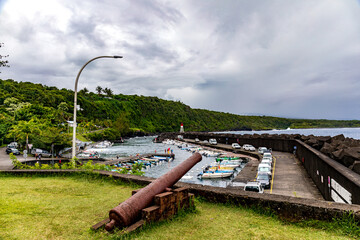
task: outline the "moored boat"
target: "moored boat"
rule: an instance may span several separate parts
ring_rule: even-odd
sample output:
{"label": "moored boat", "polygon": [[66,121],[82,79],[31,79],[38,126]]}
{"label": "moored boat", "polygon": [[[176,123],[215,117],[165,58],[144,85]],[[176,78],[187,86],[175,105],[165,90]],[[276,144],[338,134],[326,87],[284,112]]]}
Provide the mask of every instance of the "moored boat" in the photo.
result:
{"label": "moored boat", "polygon": [[203,179],[210,178],[224,178],[232,176],[234,172],[233,171],[221,170],[218,170],[214,171],[206,171],[202,173],[201,172],[198,176]]}

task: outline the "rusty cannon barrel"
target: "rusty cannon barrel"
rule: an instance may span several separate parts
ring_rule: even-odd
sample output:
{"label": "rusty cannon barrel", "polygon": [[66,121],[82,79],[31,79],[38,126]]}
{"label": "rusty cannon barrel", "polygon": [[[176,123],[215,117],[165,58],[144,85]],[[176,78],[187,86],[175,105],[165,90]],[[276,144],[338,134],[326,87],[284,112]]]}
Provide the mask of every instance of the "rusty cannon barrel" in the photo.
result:
{"label": "rusty cannon barrel", "polygon": [[158,178],[148,185],[140,190],[135,194],[117,206],[110,210],[109,215],[110,221],[105,227],[107,231],[111,231],[115,226],[120,227],[125,227],[131,225],[138,217],[142,209],[150,205],[155,195],[163,192],[167,188],[172,186],[184,175],[196,164],[201,161],[202,157],[199,153],[195,153],[190,157],[186,160],[165,174]]}

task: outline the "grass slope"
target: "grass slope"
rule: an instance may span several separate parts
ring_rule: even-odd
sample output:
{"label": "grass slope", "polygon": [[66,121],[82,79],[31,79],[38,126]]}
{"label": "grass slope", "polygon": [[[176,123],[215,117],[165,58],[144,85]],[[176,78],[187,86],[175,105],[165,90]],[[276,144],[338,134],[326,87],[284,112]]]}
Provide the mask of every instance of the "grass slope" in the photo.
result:
{"label": "grass slope", "polygon": [[89,175],[75,176],[54,176],[50,177],[32,176],[17,176],[0,174],[0,239],[119,239],[124,238],[147,239],[327,239],[353,239],[341,228],[336,227],[332,230],[332,225],[327,223],[318,224],[314,227],[304,224],[296,224],[284,222],[271,215],[245,208],[197,201],[195,213],[181,214],[172,220],[145,226],[144,230],[121,238],[118,234],[110,234],[105,231],[92,232],[89,227],[108,216],[108,211],[119,203],[129,197],[132,190],[138,187],[116,183],[115,181]]}

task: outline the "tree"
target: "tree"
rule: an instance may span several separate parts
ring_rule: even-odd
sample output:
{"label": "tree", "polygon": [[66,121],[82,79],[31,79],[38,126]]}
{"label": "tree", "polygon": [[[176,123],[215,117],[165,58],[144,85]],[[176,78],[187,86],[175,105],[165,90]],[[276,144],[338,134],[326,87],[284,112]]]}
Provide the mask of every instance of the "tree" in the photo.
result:
{"label": "tree", "polygon": [[[10,56],[8,55],[1,55],[0,53],[0,67],[11,67],[8,65],[8,61],[7,60],[3,60],[1,59],[6,58]],[[4,44],[5,43],[0,43],[0,49]]]}
{"label": "tree", "polygon": [[103,91],[107,96],[111,97],[113,95],[113,91],[109,88],[104,88]]}
{"label": "tree", "polygon": [[55,150],[59,150],[67,146],[71,146],[71,137],[70,135],[63,132],[62,133],[62,129],[59,128],[54,126],[51,126],[49,122],[45,123],[40,126],[41,129],[40,134],[37,138],[35,144],[39,146],[43,146],[43,147],[48,149],[50,145],[51,147],[51,152],[55,146]]}
{"label": "tree", "polygon": [[7,97],[4,101],[4,105],[6,106],[6,110],[14,114],[14,122],[16,119],[16,112],[21,109],[25,107],[29,107],[31,104],[27,102],[18,102],[20,101],[16,98],[12,97],[8,98]]}
{"label": "tree", "polygon": [[113,126],[112,126],[116,131],[116,132],[120,133],[120,136],[125,136],[130,131],[130,127],[129,120],[127,118],[125,113],[122,113],[116,120],[113,124]]}
{"label": "tree", "polygon": [[62,119],[64,119],[64,113],[68,111],[68,106],[66,102],[62,102],[58,105],[58,109],[61,113]]}
{"label": "tree", "polygon": [[86,88],[84,88],[80,90],[79,93],[80,94],[87,95],[85,94],[89,93],[89,90]]}
{"label": "tree", "polygon": [[101,94],[103,90],[104,89],[100,86],[97,86],[96,89],[97,94],[100,95],[101,95]]}
{"label": "tree", "polygon": [[34,118],[29,121],[19,121],[17,125],[13,125],[8,134],[9,137],[16,137],[17,140],[23,143],[25,142],[26,144],[26,149],[28,145],[28,139],[30,134],[35,135],[39,135],[40,131],[38,125]]}

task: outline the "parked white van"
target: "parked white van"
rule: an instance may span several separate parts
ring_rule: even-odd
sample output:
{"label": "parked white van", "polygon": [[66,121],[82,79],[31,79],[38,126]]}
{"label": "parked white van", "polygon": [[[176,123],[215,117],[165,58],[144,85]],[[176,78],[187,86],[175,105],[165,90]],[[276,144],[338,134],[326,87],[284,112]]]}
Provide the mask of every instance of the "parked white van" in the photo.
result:
{"label": "parked white van", "polygon": [[272,174],[271,169],[268,164],[259,164],[258,169],[258,174],[268,174],[270,178],[272,178]]}
{"label": "parked white van", "polygon": [[263,154],[266,150],[267,152],[267,148],[265,147],[259,147],[258,149],[258,153]]}
{"label": "parked white van", "polygon": [[216,139],[209,139],[209,143],[212,145],[217,145],[217,143]]}
{"label": "parked white van", "polygon": [[263,154],[263,158],[269,157],[272,158],[272,154],[268,152],[266,152]]}

